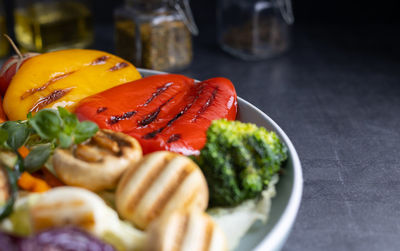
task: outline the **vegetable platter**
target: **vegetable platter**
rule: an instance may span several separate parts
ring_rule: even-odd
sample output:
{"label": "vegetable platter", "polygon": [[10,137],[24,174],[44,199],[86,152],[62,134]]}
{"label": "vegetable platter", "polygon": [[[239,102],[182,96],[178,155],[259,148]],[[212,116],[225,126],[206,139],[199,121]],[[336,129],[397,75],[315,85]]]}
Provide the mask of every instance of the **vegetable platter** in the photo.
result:
{"label": "vegetable platter", "polygon": [[0,83],[2,99],[0,106],[0,245],[6,249],[27,250],[47,249],[84,251],[89,250],[147,251],[192,250],[226,251],[231,250],[278,250],[286,239],[299,207],[302,189],[301,166],[294,147],[283,131],[268,117],[252,105],[237,97],[234,85],[229,79],[221,77],[200,81],[181,75],[137,69],[129,62],[107,52],[72,49],[40,54],[19,54],[9,59],[0,70]]}

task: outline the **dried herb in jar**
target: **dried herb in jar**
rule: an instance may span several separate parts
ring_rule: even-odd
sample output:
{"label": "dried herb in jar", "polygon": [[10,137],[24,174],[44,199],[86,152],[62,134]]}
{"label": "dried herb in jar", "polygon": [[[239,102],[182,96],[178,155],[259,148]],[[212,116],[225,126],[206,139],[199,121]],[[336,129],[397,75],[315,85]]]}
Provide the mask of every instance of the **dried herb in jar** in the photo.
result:
{"label": "dried herb in jar", "polygon": [[154,1],[145,5],[141,4],[142,0],[134,0],[125,8],[118,9],[115,13],[116,41],[116,46],[117,54],[126,59],[133,62],[136,66],[146,68],[165,71],[170,70],[182,69],[190,64],[192,60],[192,36],[187,23],[190,19],[177,9],[175,5],[171,6],[171,3],[162,0]]}

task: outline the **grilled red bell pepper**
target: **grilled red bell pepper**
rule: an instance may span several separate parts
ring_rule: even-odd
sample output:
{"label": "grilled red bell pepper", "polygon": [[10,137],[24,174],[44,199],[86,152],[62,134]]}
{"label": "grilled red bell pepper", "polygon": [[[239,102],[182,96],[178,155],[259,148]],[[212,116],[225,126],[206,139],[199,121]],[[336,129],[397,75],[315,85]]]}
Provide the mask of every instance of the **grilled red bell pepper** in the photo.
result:
{"label": "grilled red bell pepper", "polygon": [[145,153],[161,150],[169,150],[187,155],[198,154],[200,149],[204,146],[206,139],[206,131],[212,120],[223,118],[234,120],[237,112],[237,98],[235,90],[231,82],[224,78],[214,78],[196,84],[194,80],[181,75],[167,74],[148,77],[121,85],[84,99],[78,105],[75,112],[80,120],[90,120],[96,122],[100,128],[105,128],[123,132],[138,139]]}

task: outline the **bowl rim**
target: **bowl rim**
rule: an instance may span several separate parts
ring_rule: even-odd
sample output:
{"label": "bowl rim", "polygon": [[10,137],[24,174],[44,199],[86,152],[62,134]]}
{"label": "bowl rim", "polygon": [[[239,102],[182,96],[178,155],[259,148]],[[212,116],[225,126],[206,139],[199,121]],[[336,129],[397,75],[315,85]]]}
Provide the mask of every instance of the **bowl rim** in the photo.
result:
{"label": "bowl rim", "polygon": [[275,250],[280,250],[288,237],[296,218],[301,202],[303,187],[303,177],[301,163],[295,147],[289,138],[276,122],[258,108],[242,98],[238,97],[239,102],[242,103],[258,112],[274,129],[279,136],[285,143],[288,148],[292,160],[293,174],[293,184],[289,200],[284,211],[279,219],[270,231],[260,243],[253,249],[254,251]]}
{"label": "bowl rim", "polygon": [[[279,136],[285,143],[292,159],[293,175],[293,185],[291,191],[289,200],[280,218],[261,242],[257,244],[253,251],[276,250],[280,250],[287,239],[294,223],[301,203],[303,188],[303,177],[301,163],[297,152],[292,142],[286,134],[275,121],[254,105],[238,96],[238,102],[243,104],[254,110],[262,116],[273,128]],[[168,74],[167,72],[138,68],[137,69],[142,74],[154,75],[163,74]]]}

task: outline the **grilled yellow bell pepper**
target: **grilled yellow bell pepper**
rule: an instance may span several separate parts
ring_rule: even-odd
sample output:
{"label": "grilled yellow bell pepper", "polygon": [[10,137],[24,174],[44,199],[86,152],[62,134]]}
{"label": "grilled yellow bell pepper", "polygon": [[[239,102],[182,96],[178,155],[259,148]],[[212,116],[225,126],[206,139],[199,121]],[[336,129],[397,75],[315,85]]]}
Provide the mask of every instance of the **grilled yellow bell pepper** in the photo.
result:
{"label": "grilled yellow bell pepper", "polygon": [[86,97],[118,85],[141,78],[140,74],[134,66],[128,62],[118,57],[108,53],[94,50],[73,49],[71,50],[63,50],[42,54],[31,58],[24,63],[13,78],[6,92],[3,103],[5,113],[10,120],[21,120],[26,119],[27,114],[30,112],[34,113],[44,108],[54,108],[58,106],[63,106],[72,112],[78,101]]}

